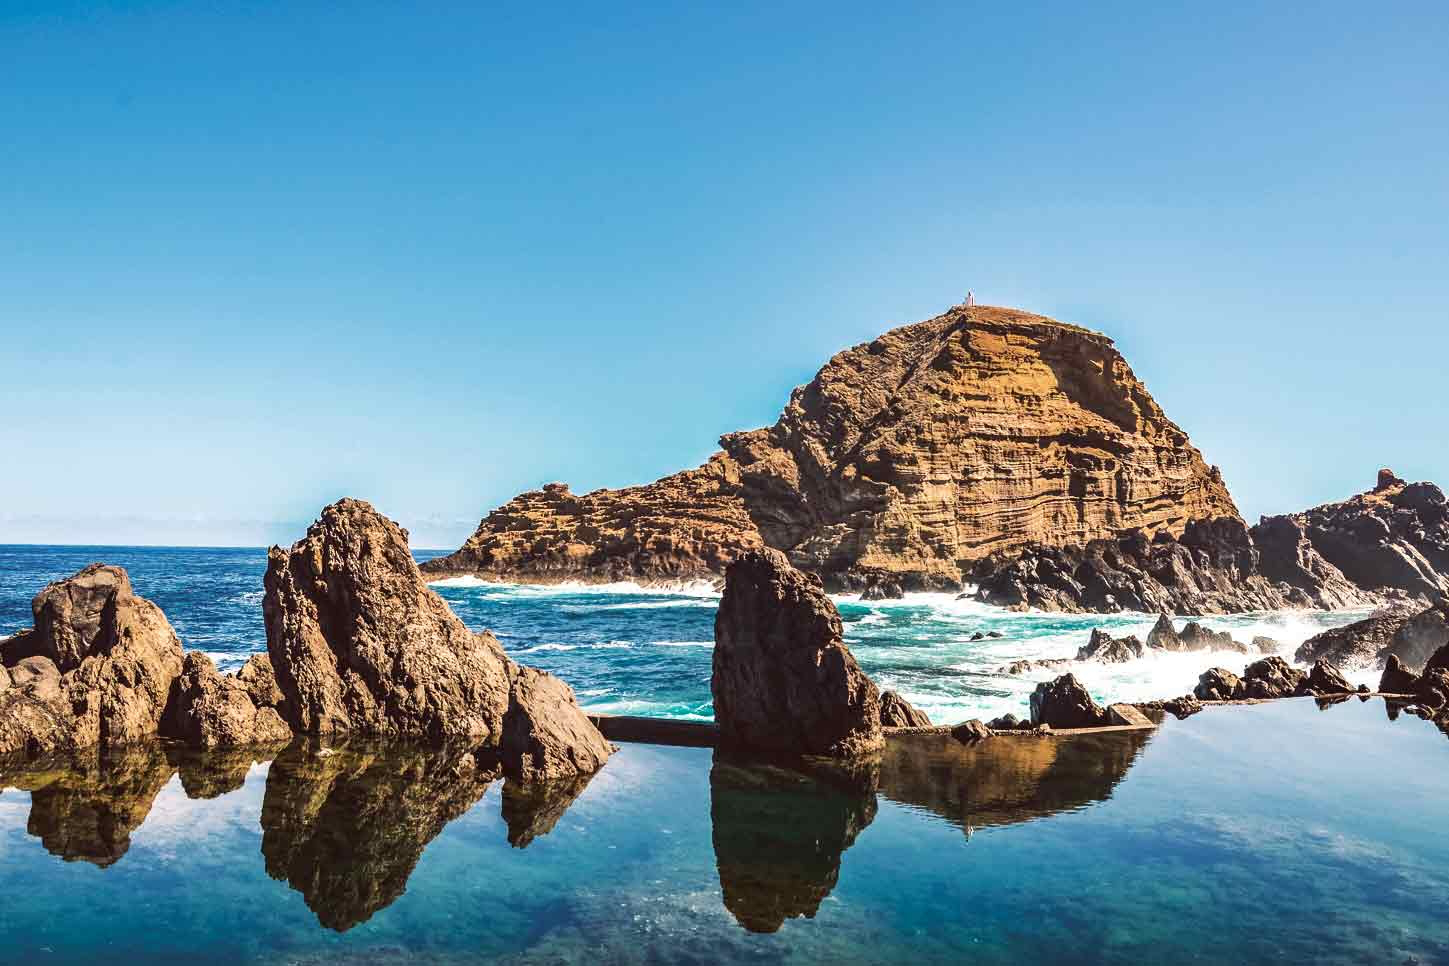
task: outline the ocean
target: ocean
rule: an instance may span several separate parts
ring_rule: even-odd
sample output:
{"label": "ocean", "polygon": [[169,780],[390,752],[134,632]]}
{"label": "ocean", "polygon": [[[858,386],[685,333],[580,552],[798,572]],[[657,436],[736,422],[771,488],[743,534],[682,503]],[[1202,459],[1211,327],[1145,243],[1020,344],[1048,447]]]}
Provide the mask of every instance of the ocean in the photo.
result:
{"label": "ocean", "polygon": [[[572,685],[581,703],[591,711],[695,720],[711,720],[710,677],[714,617],[719,596],[706,585],[667,592],[626,584],[537,586],[450,579],[433,584],[469,628],[491,629],[514,659],[555,673]],[[1056,669],[1020,675],[1005,674],[1004,666],[1019,659],[1072,658],[1096,627],[1145,639],[1155,614],[1073,615],[1010,612],[946,594],[913,594],[900,601],[864,602],[853,596],[837,596],[847,642],[864,670],[884,689],[897,690],[939,724],[1027,711],[1028,697],[1037,682],[1063,673]],[[266,650],[261,605],[267,551],[259,548],[205,548],[0,546],[0,637],[31,625],[30,600],[45,584],[99,561],[127,568],[136,592],[156,602],[166,613],[186,648],[207,652],[223,671],[239,667],[250,654]],[[1202,670],[1218,664],[1239,672],[1248,659],[1238,653],[1155,654],[1125,664],[1080,663],[1071,668],[1100,701],[1164,699],[1190,692]],[[1247,643],[1257,634],[1274,638],[1289,661],[1299,643],[1318,631],[1365,617],[1367,612],[1285,611],[1203,618],[1204,623]],[[1375,684],[1377,673],[1364,672],[1356,680]],[[415,553],[420,563],[442,551]]]}

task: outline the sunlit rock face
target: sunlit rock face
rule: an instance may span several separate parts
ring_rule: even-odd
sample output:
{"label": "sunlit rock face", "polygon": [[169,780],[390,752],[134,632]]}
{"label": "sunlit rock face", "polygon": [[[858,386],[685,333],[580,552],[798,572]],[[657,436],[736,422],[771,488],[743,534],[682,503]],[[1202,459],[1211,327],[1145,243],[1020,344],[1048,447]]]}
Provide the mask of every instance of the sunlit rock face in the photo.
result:
{"label": "sunlit rock face", "polygon": [[819,574],[830,589],[888,586],[910,589],[957,587],[974,561],[1032,546],[1077,546],[1130,529],[1179,534],[1189,520],[1238,516],[1220,476],[1162,411],[1105,335],[1004,307],[957,307],[938,317],[892,331],[834,356],[807,385],[796,390],[774,426],[723,436],[721,451],[703,466],[642,486],[576,495],[560,484],[524,494],[490,514],[458,552],[426,564],[429,574],[471,574],[529,580],[718,580],[736,555],[763,545],[784,551],[794,565]]}

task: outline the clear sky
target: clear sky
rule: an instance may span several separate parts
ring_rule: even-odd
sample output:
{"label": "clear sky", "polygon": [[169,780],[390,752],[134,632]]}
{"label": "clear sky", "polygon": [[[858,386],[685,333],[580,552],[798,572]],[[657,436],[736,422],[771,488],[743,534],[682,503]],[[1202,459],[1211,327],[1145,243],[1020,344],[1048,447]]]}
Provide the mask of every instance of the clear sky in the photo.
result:
{"label": "clear sky", "polygon": [[1443,3],[1201,4],[804,4],[90,3],[0,3],[0,454],[0,542],[259,544],[293,539],[323,504],[345,494],[365,497],[412,529],[416,546],[456,546],[485,511],[520,491],[557,478],[580,490],[646,481],[706,459],[721,432],[771,423],[790,392],[836,350],[958,303],[971,286],[982,303],[1018,306],[1108,332],[1166,410],[1223,472],[1245,515],[1294,510],[1367,488],[1379,466],[1449,484],[1449,57],[1449,6]]}

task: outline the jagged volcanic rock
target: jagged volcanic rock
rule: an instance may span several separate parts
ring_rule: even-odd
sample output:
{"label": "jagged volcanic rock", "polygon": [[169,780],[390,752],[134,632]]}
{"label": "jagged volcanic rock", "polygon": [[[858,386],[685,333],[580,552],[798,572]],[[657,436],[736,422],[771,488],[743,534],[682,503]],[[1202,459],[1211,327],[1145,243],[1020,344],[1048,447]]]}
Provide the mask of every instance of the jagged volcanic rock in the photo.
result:
{"label": "jagged volcanic rock", "polygon": [[1098,705],[1089,692],[1073,674],[1069,673],[1048,682],[1040,682],[1030,698],[1031,720],[1033,725],[1047,724],[1055,729],[1086,728],[1110,724],[1108,712]]}
{"label": "jagged volcanic rock", "polygon": [[1145,647],[1139,639],[1132,635],[1117,639],[1112,638],[1106,631],[1099,628],[1093,630],[1088,644],[1078,649],[1076,657],[1077,661],[1095,660],[1107,663],[1122,663],[1140,658],[1145,654]]}
{"label": "jagged volcanic rock", "polygon": [[[433,739],[467,738],[484,747],[500,747],[509,773],[531,779],[557,779],[597,769],[613,750],[578,706],[568,686],[544,672],[514,665],[490,632],[472,633],[425,583],[409,551],[406,532],[364,502],[346,498],[324,509],[305,537],[288,551],[272,547],[265,582],[264,610],[271,670],[283,698],[279,706],[293,728],[301,734],[351,733]],[[258,662],[243,683],[263,701],[272,688],[266,667]]]}
{"label": "jagged volcanic rock", "polygon": [[3,657],[10,686],[0,689],[0,754],[70,752],[94,746],[110,748],[155,735],[165,710],[172,683],[181,670],[182,648],[165,615],[154,603],[134,595],[124,569],[94,563],[70,578],[49,584],[31,602],[36,626],[5,641]]}
{"label": "jagged volcanic rock", "polygon": [[732,558],[765,545],[784,551],[795,566],[820,574],[831,589],[957,588],[968,565],[994,554],[1013,553],[1035,546],[1075,547],[1131,529],[1176,534],[1191,520],[1238,516],[1221,478],[1159,408],[1106,336],[1027,313],[1003,308],[957,307],[933,319],[894,330],[833,357],[807,386],[797,389],[774,427],[723,436],[722,451],[701,467],[644,486],[575,496],[560,484],[522,495],[489,515],[459,552],[427,563],[426,572],[541,581],[564,579],[717,580]]}
{"label": "jagged volcanic rock", "polygon": [[510,688],[506,657],[491,635],[472,633],[423,581],[409,551],[405,531],[360,500],[345,499],[325,508],[306,536],[288,551],[272,547],[265,579],[264,611],[270,659],[291,726],[299,733],[320,734],[339,732],[426,737],[465,736],[496,745],[508,705]]}
{"label": "jagged volcanic rock", "polygon": [[798,571],[778,551],[760,550],[746,553],[728,567],[725,589],[716,618],[711,687],[722,746],[777,752],[853,757],[881,748],[880,698],[877,688],[861,670],[843,641],[841,617],[816,576]]}

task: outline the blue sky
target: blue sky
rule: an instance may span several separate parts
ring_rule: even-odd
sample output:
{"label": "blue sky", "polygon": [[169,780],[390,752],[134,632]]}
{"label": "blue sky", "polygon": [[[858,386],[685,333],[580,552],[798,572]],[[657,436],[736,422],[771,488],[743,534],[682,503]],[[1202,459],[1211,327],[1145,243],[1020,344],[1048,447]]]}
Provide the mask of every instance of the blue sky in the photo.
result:
{"label": "blue sky", "polygon": [[1278,5],[1184,4],[863,4],[496,6],[477,4],[11,3],[0,6],[0,326],[4,349],[0,542],[260,543],[292,539],[322,504],[344,494],[365,497],[412,528],[417,546],[454,546],[485,511],[521,490],[560,478],[580,490],[645,481],[706,459],[721,432],[771,423],[791,390],[838,349],[942,310],[974,287],[981,302],[1023,307],[1105,331],[1227,480],[1245,515],[1293,510],[1367,488],[1381,463],[1407,476],[1449,482],[1444,360],[1449,357],[1449,8],[1442,3]]}

